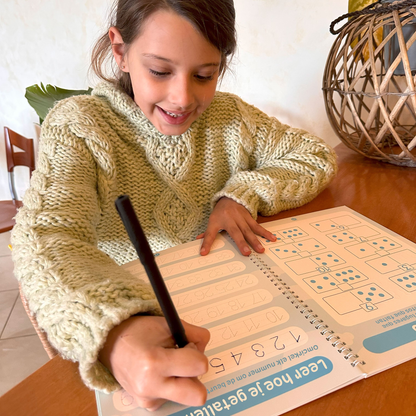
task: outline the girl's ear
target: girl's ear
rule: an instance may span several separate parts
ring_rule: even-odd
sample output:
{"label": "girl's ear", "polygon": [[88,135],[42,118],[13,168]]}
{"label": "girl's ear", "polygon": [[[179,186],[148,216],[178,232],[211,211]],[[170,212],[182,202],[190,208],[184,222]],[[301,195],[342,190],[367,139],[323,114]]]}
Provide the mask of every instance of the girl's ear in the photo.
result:
{"label": "girl's ear", "polygon": [[116,27],[111,27],[109,30],[109,36],[112,48],[113,55],[120,69],[124,72],[129,72],[128,66],[125,57],[125,45],[123,41],[122,37],[119,31]]}

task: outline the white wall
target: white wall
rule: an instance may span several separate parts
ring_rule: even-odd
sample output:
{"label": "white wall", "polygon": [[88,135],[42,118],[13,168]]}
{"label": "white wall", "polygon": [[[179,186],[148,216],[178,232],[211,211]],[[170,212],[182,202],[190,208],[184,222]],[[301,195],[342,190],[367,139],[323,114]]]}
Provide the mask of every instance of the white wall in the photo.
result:
{"label": "white wall", "polygon": [[[321,89],[323,72],[327,56],[335,37],[329,33],[329,26],[332,20],[347,12],[349,0],[235,0],[239,49],[234,62],[232,74],[228,74],[221,85],[221,89],[233,92],[268,113],[293,126],[304,128],[321,137],[332,146],[340,142],[333,132],[326,117]],[[87,77],[91,47],[104,26],[111,0],[10,0],[1,2],[0,25],[0,54],[1,58],[0,75],[1,96],[0,105],[0,199],[9,199],[3,133],[4,125],[28,137],[36,138],[37,115],[28,104],[24,96],[26,87],[41,82],[71,89],[82,89],[94,84]]]}

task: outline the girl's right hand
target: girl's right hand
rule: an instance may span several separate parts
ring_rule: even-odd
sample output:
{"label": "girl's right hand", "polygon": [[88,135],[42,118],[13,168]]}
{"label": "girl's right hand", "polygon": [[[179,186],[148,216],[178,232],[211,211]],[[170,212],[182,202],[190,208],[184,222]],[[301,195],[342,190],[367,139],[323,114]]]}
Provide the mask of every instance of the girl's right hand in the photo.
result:
{"label": "girl's right hand", "polygon": [[205,403],[207,396],[206,387],[196,378],[208,372],[208,361],[203,352],[209,340],[209,331],[182,321],[189,343],[185,348],[176,348],[165,318],[153,316],[133,316],[111,330],[104,346],[99,355],[99,359],[111,372],[124,389],[133,396],[138,406],[145,408],[151,411],[156,410],[167,400],[190,406],[199,406]]}

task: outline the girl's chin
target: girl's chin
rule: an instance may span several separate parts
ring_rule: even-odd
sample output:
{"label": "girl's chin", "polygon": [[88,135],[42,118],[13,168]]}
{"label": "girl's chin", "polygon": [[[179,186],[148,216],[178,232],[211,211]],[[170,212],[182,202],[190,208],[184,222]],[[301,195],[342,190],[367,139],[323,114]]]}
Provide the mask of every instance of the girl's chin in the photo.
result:
{"label": "girl's chin", "polygon": [[189,125],[183,126],[160,125],[160,124],[155,126],[158,131],[163,134],[167,136],[170,136],[175,135],[175,136],[183,134],[188,130],[190,126]]}

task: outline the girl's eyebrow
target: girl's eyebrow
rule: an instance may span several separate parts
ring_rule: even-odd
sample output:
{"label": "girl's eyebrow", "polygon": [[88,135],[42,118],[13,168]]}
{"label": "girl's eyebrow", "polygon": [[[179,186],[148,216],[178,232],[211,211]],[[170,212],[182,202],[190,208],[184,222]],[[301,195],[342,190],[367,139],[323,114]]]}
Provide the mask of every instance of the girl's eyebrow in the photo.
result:
{"label": "girl's eyebrow", "polygon": [[[147,53],[142,54],[142,56],[146,58],[156,59],[173,64],[175,62],[167,58],[153,54]],[[215,67],[219,67],[221,63],[217,62],[209,62],[211,63],[206,63],[199,66],[202,67],[211,67],[211,66]]]}

